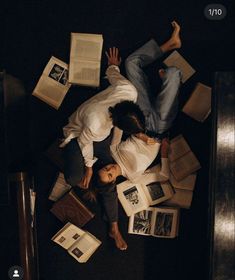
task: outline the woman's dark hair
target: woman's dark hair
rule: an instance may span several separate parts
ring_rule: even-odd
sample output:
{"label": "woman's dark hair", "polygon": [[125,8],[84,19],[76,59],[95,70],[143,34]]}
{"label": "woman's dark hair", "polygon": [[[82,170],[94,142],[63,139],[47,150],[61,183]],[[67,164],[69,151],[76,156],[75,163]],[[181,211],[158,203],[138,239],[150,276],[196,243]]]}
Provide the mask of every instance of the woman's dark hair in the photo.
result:
{"label": "woman's dark hair", "polygon": [[109,112],[110,112],[113,123],[113,125],[118,127],[119,129],[123,130],[124,133],[129,135],[134,134],[145,131],[145,119],[144,115],[139,106],[131,101],[124,101],[117,104],[113,107],[109,107]]}

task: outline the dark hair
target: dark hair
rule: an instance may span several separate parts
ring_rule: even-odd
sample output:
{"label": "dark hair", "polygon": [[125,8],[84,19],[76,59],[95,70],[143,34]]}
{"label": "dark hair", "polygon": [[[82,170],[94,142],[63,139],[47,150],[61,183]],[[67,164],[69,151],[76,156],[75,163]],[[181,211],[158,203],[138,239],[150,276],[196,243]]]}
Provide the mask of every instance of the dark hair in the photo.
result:
{"label": "dark hair", "polygon": [[123,132],[130,135],[145,131],[145,118],[143,113],[138,105],[131,101],[124,101],[117,104],[113,107],[109,107],[109,112],[110,112],[113,123],[113,125],[118,127],[119,129],[123,130]]}

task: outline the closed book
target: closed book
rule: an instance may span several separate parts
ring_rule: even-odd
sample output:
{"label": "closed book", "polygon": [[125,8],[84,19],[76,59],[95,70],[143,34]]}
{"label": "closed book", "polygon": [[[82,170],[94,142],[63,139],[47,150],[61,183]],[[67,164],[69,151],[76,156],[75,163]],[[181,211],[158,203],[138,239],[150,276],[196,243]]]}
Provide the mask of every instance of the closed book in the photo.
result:
{"label": "closed book", "polygon": [[85,205],[77,196],[74,192],[75,191],[70,191],[70,192],[63,196],[61,199],[54,203],[54,204],[50,211],[60,220],[65,223],[69,222],[79,227],[82,227],[94,217],[94,213],[91,212]]}

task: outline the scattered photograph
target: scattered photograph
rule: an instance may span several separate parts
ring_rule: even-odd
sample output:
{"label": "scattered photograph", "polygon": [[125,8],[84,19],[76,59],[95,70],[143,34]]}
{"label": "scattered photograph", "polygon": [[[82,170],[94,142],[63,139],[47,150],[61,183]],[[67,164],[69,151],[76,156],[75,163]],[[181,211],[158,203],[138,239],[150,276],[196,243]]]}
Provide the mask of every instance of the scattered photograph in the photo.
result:
{"label": "scattered photograph", "polygon": [[154,235],[163,236],[170,236],[172,227],[173,219],[173,213],[171,213],[157,212],[155,227],[154,231]]}
{"label": "scattered photograph", "polygon": [[65,69],[59,65],[58,64],[54,64],[54,65],[51,70],[49,74],[49,77],[57,81],[59,81]]}
{"label": "scattered photograph", "polygon": [[161,185],[159,182],[154,182],[152,183],[146,185],[146,186],[153,201],[158,199],[164,197],[164,193]]}
{"label": "scattered photograph", "polygon": [[123,193],[125,197],[132,209],[135,209],[139,207],[141,203],[139,193],[136,187],[137,186],[134,186],[129,189],[123,192]]}
{"label": "scattered photograph", "polygon": [[61,78],[59,80],[60,83],[64,85],[66,85],[68,78],[68,70],[65,69],[63,73],[62,74]]}
{"label": "scattered photograph", "polygon": [[144,210],[139,212],[134,215],[133,230],[134,233],[145,234],[150,234],[151,229],[151,225],[152,211]]}
{"label": "scattered photograph", "polygon": [[77,247],[73,249],[72,252],[75,256],[79,258],[80,257],[84,254],[82,253]]}
{"label": "scattered photograph", "polygon": [[76,240],[80,237],[80,235],[76,233],[72,238]]}
{"label": "scattered photograph", "polygon": [[58,241],[59,243],[63,243],[65,241],[65,237],[61,236],[59,240]]}

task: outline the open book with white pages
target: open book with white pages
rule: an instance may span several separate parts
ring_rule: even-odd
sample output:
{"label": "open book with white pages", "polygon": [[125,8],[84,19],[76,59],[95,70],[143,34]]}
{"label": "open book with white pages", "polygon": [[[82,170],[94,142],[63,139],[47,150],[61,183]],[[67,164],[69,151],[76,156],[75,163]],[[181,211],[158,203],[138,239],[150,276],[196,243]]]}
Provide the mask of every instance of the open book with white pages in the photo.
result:
{"label": "open book with white pages", "polygon": [[128,217],[129,216],[147,208],[152,205],[158,204],[170,198],[174,195],[174,191],[171,185],[167,182],[156,182],[156,173],[145,173],[139,178],[138,183],[133,183],[127,180],[117,185],[117,191],[119,200],[123,207]]}
{"label": "open book with white pages", "polygon": [[68,82],[68,64],[65,63],[57,58],[52,56],[44,69],[42,74],[34,90],[33,91],[33,95],[40,99],[49,105],[56,109],[58,109],[62,103],[71,85]]}
{"label": "open book with white pages", "polygon": [[159,207],[150,207],[141,211],[130,216],[129,220],[128,233],[134,234],[151,236],[163,238],[174,238],[178,235],[179,223],[179,208]]}
{"label": "open book with white pages", "polygon": [[101,59],[103,43],[103,38],[101,34],[72,33],[71,34],[70,59],[69,68],[69,83],[85,86],[98,87],[100,83],[100,71]]}
{"label": "open book with white pages", "polygon": [[83,263],[87,262],[87,261],[97,249],[101,244],[101,241],[96,238],[95,236],[88,232],[83,230],[76,226],[68,222],[65,226],[52,237],[52,241],[53,241],[62,247],[66,250],[67,250],[70,255],[75,258],[78,262]]}

